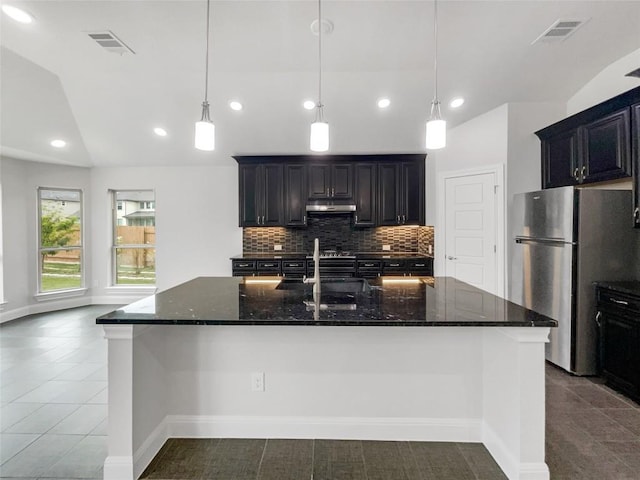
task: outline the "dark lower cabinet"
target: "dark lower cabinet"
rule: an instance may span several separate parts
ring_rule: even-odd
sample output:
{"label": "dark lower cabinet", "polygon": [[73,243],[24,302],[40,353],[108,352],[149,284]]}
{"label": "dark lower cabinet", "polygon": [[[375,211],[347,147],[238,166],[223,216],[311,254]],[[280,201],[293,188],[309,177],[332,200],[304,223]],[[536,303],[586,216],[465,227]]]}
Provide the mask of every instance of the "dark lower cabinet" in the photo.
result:
{"label": "dark lower cabinet", "polygon": [[277,276],[281,275],[281,261],[268,259],[260,260],[234,259],[232,262],[232,276]]}
{"label": "dark lower cabinet", "polygon": [[622,392],[640,403],[640,297],[635,297],[601,288],[597,288],[597,313],[596,320],[599,326],[600,338],[600,357],[601,373],[609,386]]}

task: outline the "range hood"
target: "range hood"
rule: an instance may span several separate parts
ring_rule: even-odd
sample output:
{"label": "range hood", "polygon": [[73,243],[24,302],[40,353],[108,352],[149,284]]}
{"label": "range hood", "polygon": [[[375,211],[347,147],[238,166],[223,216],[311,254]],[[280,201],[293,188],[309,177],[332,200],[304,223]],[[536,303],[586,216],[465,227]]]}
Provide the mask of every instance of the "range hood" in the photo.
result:
{"label": "range hood", "polygon": [[307,213],[323,214],[340,213],[351,213],[356,211],[356,207],[355,204],[337,204],[319,203],[314,204],[307,204],[306,209]]}

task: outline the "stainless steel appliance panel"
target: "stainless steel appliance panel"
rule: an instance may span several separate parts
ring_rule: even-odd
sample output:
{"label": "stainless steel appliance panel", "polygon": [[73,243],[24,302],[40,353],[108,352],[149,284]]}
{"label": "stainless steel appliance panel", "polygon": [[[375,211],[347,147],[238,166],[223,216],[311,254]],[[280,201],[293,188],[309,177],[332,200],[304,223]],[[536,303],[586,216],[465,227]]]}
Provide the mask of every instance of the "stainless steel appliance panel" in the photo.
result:
{"label": "stainless steel appliance panel", "polygon": [[568,242],[574,242],[574,187],[563,187],[534,192],[530,192],[514,196],[513,210],[518,212],[518,218],[514,218],[515,226],[514,235],[534,238],[561,239]]}

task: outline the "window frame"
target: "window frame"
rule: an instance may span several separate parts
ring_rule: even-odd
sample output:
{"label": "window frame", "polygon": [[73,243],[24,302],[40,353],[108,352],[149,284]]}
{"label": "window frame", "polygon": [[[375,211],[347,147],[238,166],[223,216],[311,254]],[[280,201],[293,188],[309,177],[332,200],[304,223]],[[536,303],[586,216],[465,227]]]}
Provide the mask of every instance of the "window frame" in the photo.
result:
{"label": "window frame", "polygon": [[[111,197],[111,233],[110,238],[111,262],[110,288],[122,288],[151,289],[155,289],[157,285],[157,273],[154,267],[154,283],[145,284],[125,283],[117,283],[118,270],[117,265],[117,253],[118,249],[146,249],[153,248],[154,252],[154,257],[157,250],[156,243],[150,244],[117,244],[117,227],[121,226],[118,222],[118,212],[127,211],[124,207],[124,200],[117,200],[117,194],[125,192],[151,192],[153,196],[154,212],[156,203],[155,196],[155,189],[146,189],[109,189],[109,193]],[[122,202],[122,208],[118,211],[118,202]],[[154,221],[154,229],[155,227],[155,219]]]}
{"label": "window frame", "polygon": [[[43,297],[70,292],[86,291],[85,264],[85,249],[84,245],[85,233],[84,204],[84,191],[80,188],[56,187],[45,187],[41,186],[37,188],[37,253],[37,288],[36,297],[40,296]],[[69,245],[62,247],[42,247],[42,200],[41,193],[43,191],[77,192],[79,195],[79,200],[80,208],[79,212],[80,230],[80,244]],[[43,269],[44,263],[42,259],[43,252],[50,251],[67,251],[70,250],[80,250],[80,285],[75,287],[50,290],[43,290],[42,285]]]}

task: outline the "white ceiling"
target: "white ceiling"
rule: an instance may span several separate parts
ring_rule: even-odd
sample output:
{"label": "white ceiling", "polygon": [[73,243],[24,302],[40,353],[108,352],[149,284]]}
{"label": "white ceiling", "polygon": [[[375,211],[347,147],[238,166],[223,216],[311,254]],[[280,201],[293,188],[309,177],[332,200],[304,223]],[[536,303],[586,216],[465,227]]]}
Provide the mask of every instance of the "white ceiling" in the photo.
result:
{"label": "white ceiling", "polygon": [[[301,108],[302,101],[317,97],[317,39],[308,28],[317,15],[316,0],[278,1],[213,1],[209,99],[216,128],[216,152],[199,152],[192,147],[194,122],[199,119],[204,92],[205,0],[3,1],[27,10],[36,18],[32,25],[21,25],[0,14],[0,142],[3,154],[18,158],[86,166],[123,166],[231,164],[233,154],[308,153],[308,129],[314,114]],[[442,0],[438,3],[439,51],[439,96],[445,106],[443,112],[450,128],[507,102],[566,101],[606,66],[640,47],[640,1]],[[323,16],[334,22],[334,32],[323,37],[323,97],[325,116],[331,127],[331,153],[423,152],[424,128],[433,94],[433,1],[323,1]],[[575,34],[559,44],[530,44],[557,19],[590,19]],[[101,49],[86,33],[110,29],[136,53],[120,56]],[[468,100],[457,112],[449,109],[445,103],[458,94]],[[60,151],[48,145],[52,138],[65,138],[69,145]],[[391,98],[391,108],[381,112],[375,105],[380,96]],[[242,112],[231,111],[227,103],[236,98],[246,106]],[[151,130],[160,125],[170,132],[166,138],[156,137]]]}

